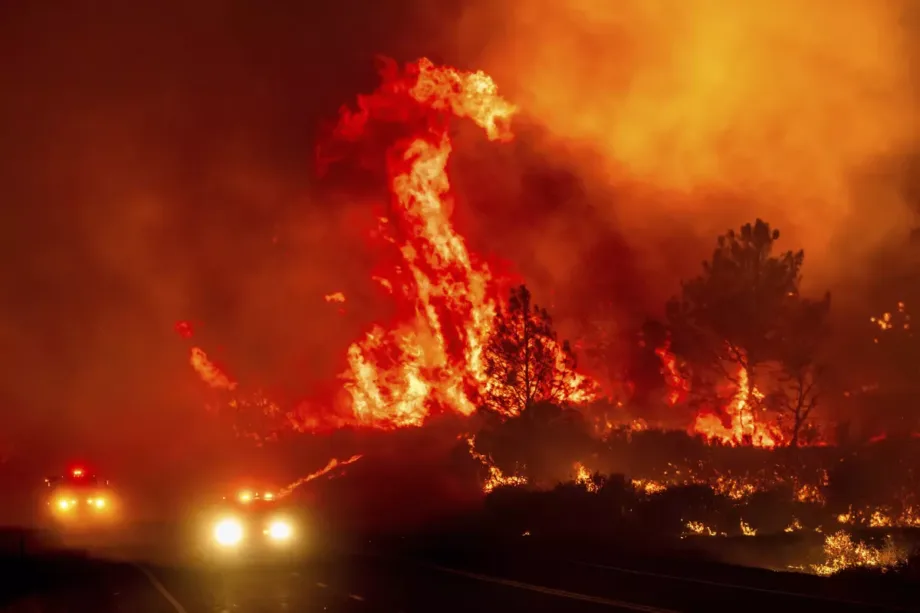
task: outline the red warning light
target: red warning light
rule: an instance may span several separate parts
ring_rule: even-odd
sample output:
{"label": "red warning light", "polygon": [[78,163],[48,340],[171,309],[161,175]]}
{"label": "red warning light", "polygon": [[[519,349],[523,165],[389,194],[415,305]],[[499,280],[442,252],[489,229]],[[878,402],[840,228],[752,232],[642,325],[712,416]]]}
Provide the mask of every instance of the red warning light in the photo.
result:
{"label": "red warning light", "polygon": [[72,476],[76,478],[82,477],[84,474],[84,470],[81,468],[76,468],[72,469]]}

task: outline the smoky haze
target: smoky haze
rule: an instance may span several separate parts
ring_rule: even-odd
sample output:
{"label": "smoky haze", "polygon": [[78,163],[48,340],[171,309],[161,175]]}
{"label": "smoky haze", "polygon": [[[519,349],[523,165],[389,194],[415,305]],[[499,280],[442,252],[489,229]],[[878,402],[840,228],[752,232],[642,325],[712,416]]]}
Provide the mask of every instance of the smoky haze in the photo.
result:
{"label": "smoky haze", "polygon": [[[492,72],[502,92],[522,108],[516,143],[499,148],[461,132],[457,147],[458,222],[477,250],[496,252],[532,282],[541,301],[553,303],[569,331],[586,315],[585,299],[600,297],[626,319],[637,320],[662,301],[710,250],[714,235],[760,215],[783,229],[789,246],[807,249],[806,280],[815,288],[861,285],[882,247],[902,241],[915,216],[918,119],[916,9],[904,2],[597,2],[506,0],[499,2],[379,4],[354,0],[309,9],[309,3],[198,2],[194,3],[101,2],[84,9],[8,3],[2,10],[2,163],[5,294],[0,319],[4,361],[0,379],[4,445],[43,472],[73,457],[82,457],[127,476],[200,466],[228,473],[253,459],[231,453],[230,438],[203,409],[207,396],[188,364],[188,345],[172,331],[176,320],[191,320],[196,341],[238,377],[289,398],[331,381],[343,366],[345,348],[384,307],[375,303],[369,279],[374,257],[359,234],[372,201],[383,196],[382,185],[352,190],[320,182],[311,162],[321,122],[377,84],[372,57],[379,52],[403,61],[422,56]],[[339,290],[347,296],[345,316],[322,298]]]}
{"label": "smoky haze", "polygon": [[345,290],[360,308],[360,284],[370,264],[358,237],[347,231],[352,212],[365,209],[360,202],[317,192],[312,153],[320,120],[335,117],[337,107],[376,85],[373,58],[378,51],[407,59],[425,52],[436,32],[406,5],[373,12],[360,2],[336,3],[335,8],[312,9],[301,3],[277,4],[269,11],[252,2],[4,5],[2,12],[2,144],[4,296],[0,325],[4,360],[1,377],[3,444],[38,472],[59,470],[62,463],[78,457],[124,477],[198,465],[228,442],[203,409],[207,396],[188,363],[188,346],[173,330],[176,320],[191,320],[198,342],[242,379],[271,388],[300,384],[300,391],[335,374],[357,324],[323,302],[323,294]]}
{"label": "smoky haze", "polygon": [[[824,287],[867,275],[866,261],[891,241],[907,242],[905,228],[917,221],[918,79],[918,10],[915,2],[754,0],[750,2],[716,0],[648,2],[554,1],[509,0],[477,3],[466,8],[458,28],[461,54],[490,72],[527,114],[547,129],[540,151],[572,151],[581,174],[592,184],[616,185],[615,193],[593,198],[597,216],[628,238],[648,273],[668,277],[672,285],[701,259],[694,256],[680,266],[664,243],[700,241],[709,249],[715,235],[759,216],[784,229],[790,247],[803,246],[808,254],[806,281],[811,287]],[[547,248],[542,261],[558,280],[571,273],[571,236],[555,218],[540,233],[556,238],[565,257],[555,260]]]}

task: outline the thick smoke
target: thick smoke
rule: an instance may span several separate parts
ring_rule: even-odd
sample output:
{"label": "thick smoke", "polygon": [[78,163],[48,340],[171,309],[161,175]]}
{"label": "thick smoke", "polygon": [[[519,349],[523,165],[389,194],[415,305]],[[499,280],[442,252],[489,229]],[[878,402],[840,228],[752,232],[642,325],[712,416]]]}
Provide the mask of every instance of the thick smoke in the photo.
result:
{"label": "thick smoke", "polygon": [[[906,0],[890,2],[867,0],[798,2],[794,0],[633,2],[508,0],[504,3],[484,2],[468,7],[460,23],[458,41],[464,61],[487,69],[531,118],[546,129],[541,151],[571,154],[576,171],[593,190],[612,189],[605,198],[596,193],[593,203],[608,226],[627,239],[646,273],[671,286],[707,255],[715,235],[759,216],[783,229],[788,248],[805,247],[808,258],[805,283],[818,289],[858,279],[871,270],[866,261],[892,242],[906,244],[908,228],[916,221],[916,177],[910,190],[910,156],[920,142],[917,81],[916,4]],[[581,264],[572,254],[572,237],[550,232],[541,236],[541,250],[563,255],[550,272],[559,283],[573,275]],[[683,265],[674,266],[674,243],[685,243]],[[581,245],[594,240],[583,226]]]}
{"label": "thick smoke", "polygon": [[[2,435],[19,457],[28,456],[38,475],[79,457],[117,478],[227,462],[219,452],[227,442],[203,408],[207,398],[188,362],[189,348],[172,330],[177,319],[194,323],[195,339],[242,381],[282,396],[295,396],[342,370],[345,349],[378,307],[370,301],[370,260],[357,229],[371,213],[365,201],[319,190],[312,162],[318,126],[358,93],[375,88],[374,53],[414,57],[424,54],[439,32],[415,24],[408,3],[377,11],[349,3],[319,9],[306,4],[269,12],[252,4],[204,1],[194,3],[102,2],[92,8],[44,5],[4,7],[0,38],[3,51],[0,160],[4,221],[1,225],[5,296],[0,316],[4,360],[0,375]],[[342,290],[348,297],[345,316],[323,300],[323,295]]]}

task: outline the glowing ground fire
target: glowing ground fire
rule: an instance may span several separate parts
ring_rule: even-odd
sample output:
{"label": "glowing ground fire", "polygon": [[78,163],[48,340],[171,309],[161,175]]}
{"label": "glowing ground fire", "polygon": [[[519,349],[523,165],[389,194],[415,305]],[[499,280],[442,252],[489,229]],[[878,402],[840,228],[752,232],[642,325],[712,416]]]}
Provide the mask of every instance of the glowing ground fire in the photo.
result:
{"label": "glowing ground fire", "polygon": [[[763,399],[763,394],[749,379],[748,371],[738,364],[735,389],[730,400],[725,406],[713,407],[707,411],[699,413],[690,427],[690,431],[704,437],[710,441],[717,441],[727,445],[738,445],[747,444],[759,447],[773,448],[783,444],[783,435],[777,426],[761,419],[756,410],[757,403]],[[668,340],[654,352],[661,362],[660,370],[665,382],[667,391],[665,400],[671,407],[685,401],[692,387],[682,372]]]}

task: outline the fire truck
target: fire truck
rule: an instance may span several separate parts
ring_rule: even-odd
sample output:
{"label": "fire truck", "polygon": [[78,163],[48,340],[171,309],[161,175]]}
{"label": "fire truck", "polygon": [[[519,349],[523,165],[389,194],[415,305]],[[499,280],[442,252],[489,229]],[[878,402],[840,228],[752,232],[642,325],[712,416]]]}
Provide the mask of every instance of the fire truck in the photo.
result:
{"label": "fire truck", "polygon": [[46,478],[41,506],[45,521],[60,529],[83,528],[106,525],[113,521],[117,513],[117,499],[111,486],[107,480],[103,480],[81,467],[75,467],[60,475]]}
{"label": "fire truck", "polygon": [[263,489],[243,488],[231,495],[223,497],[207,514],[203,533],[205,544],[204,551],[210,560],[232,560],[283,559],[297,556],[303,552],[306,541],[305,527],[302,515],[272,491]]}

